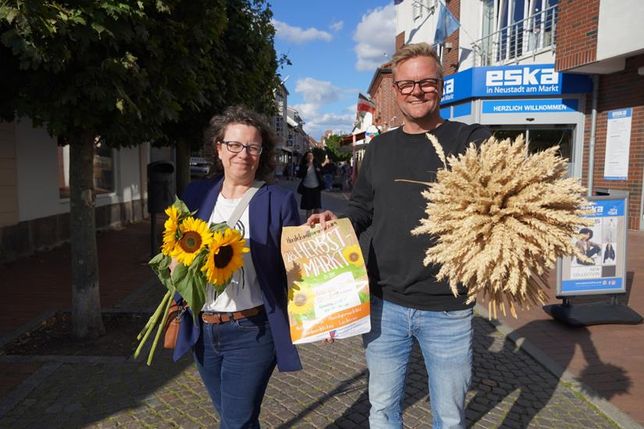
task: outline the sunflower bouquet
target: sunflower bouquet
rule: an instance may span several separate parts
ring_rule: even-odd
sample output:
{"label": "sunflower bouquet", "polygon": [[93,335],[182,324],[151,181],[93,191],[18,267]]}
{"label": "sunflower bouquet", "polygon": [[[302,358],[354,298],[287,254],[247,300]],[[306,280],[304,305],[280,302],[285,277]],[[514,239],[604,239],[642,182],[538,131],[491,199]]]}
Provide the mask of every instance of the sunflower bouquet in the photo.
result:
{"label": "sunflower bouquet", "polygon": [[134,354],[136,359],[156,327],[156,334],[148,356],[147,365],[151,364],[156,347],[165,326],[165,317],[174,300],[173,296],[177,291],[186,302],[187,306],[197,310],[192,312],[192,317],[196,319],[205,302],[207,287],[213,287],[217,293],[223,292],[231,280],[234,273],[243,267],[243,254],[249,251],[245,241],[239,232],[229,227],[226,222],[209,224],[202,220],[194,217],[184,202],[177,198],[174,204],[168,207],[164,212],[168,217],[164,224],[163,239],[160,253],[150,260],[149,264],[167,290],[160,303],[137,338],[140,342]]}
{"label": "sunflower bouquet", "polygon": [[497,318],[497,305],[505,316],[506,302],[511,314],[517,318],[516,307],[527,308],[532,304],[544,303],[547,275],[558,257],[573,255],[584,258],[574,244],[574,238],[580,226],[589,224],[584,208],[589,205],[578,179],[567,177],[567,160],[560,157],[557,146],[530,155],[522,135],[514,141],[508,139],[501,141],[490,138],[478,148],[472,144],[463,155],[446,157],[435,136],[426,134],[446,168],[437,171],[437,181],[429,184],[423,195],[427,201],[426,216],[412,234],[430,234],[436,238],[436,244],[426,251],[424,265],[439,264],[438,280],[448,279],[453,294],[457,296],[457,286],[461,284],[467,289],[468,303],[479,297],[488,300],[489,317]]}

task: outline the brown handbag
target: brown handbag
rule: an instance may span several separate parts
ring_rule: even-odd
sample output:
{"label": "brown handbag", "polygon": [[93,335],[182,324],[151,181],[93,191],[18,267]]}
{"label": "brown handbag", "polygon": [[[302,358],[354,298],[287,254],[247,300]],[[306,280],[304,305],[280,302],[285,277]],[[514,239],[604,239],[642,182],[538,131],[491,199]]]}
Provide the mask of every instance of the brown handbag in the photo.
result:
{"label": "brown handbag", "polygon": [[177,341],[180,327],[186,307],[181,304],[173,303],[168,309],[165,320],[164,348],[169,349],[174,349]]}

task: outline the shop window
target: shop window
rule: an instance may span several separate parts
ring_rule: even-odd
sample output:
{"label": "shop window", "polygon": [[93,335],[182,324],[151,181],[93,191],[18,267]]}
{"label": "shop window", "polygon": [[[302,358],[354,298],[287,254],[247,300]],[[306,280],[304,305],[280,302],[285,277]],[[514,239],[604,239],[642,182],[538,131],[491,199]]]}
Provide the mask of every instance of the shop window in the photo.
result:
{"label": "shop window", "polygon": [[514,139],[520,134],[524,134],[528,145],[528,149],[530,153],[535,153],[554,146],[559,146],[559,150],[560,156],[567,158],[571,163],[572,159],[573,128],[569,127],[559,127],[555,128],[541,127],[505,127],[503,128],[491,126],[495,138],[502,140],[507,138]]}
{"label": "shop window", "polygon": [[[103,140],[97,137],[94,143],[94,158],[93,162],[94,172],[94,186],[96,194],[102,194],[111,193],[115,191],[114,178],[115,171],[114,164],[114,156],[113,149],[108,146]],[[64,146],[58,146],[58,162],[59,172],[58,176],[59,186],[59,194],[60,198],[69,198],[70,194],[69,187],[69,162],[70,148],[68,144]]]}

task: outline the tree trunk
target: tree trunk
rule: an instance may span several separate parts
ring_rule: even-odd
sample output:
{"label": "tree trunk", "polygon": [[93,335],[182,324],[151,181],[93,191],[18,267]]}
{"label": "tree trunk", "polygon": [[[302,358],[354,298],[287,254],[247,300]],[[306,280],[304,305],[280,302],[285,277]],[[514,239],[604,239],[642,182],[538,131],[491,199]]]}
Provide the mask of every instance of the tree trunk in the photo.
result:
{"label": "tree trunk", "polygon": [[176,163],[175,167],[176,177],[176,194],[180,195],[190,181],[190,169],[189,165],[191,150],[190,142],[183,140],[177,141],[175,155]]}
{"label": "tree trunk", "polygon": [[95,219],[95,198],[93,174],[94,136],[89,133],[74,136],[71,140],[70,149],[70,201],[71,205],[70,216],[72,272],[72,323],[73,333],[76,338],[95,338],[104,334],[105,330],[102,319],[99,288],[98,265]]}

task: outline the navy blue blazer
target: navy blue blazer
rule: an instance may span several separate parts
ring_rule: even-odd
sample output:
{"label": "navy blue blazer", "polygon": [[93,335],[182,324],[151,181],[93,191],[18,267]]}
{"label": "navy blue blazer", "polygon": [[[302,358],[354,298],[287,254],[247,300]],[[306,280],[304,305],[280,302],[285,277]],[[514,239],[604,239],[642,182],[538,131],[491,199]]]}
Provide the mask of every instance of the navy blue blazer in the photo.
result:
{"label": "navy blue blazer", "polygon": [[[277,365],[280,371],[293,371],[302,369],[298,353],[291,340],[287,312],[287,282],[285,268],[281,257],[280,245],[282,226],[301,225],[296,199],[293,192],[275,185],[265,184],[257,192],[249,203],[250,235],[250,252],[260,285],[267,315],[274,341],[277,359]],[[182,195],[183,200],[191,211],[197,210],[196,216],[208,222],[223,184],[223,179],[219,178],[214,180],[205,180],[190,183]],[[188,351],[198,340],[200,333],[199,325],[193,323],[192,313],[184,315],[173,357],[175,361]]]}

